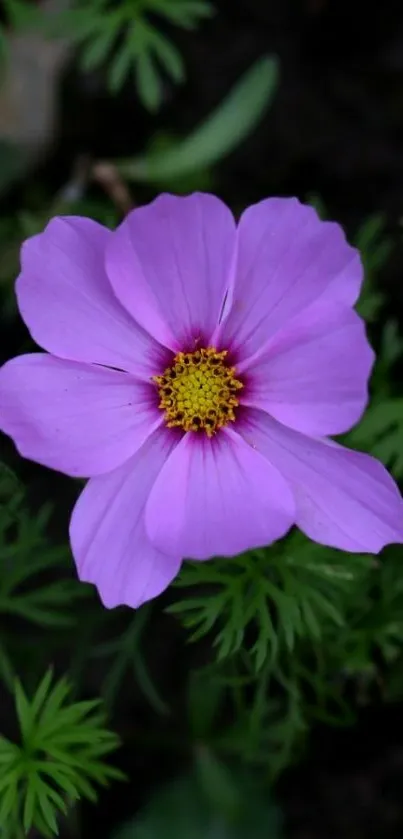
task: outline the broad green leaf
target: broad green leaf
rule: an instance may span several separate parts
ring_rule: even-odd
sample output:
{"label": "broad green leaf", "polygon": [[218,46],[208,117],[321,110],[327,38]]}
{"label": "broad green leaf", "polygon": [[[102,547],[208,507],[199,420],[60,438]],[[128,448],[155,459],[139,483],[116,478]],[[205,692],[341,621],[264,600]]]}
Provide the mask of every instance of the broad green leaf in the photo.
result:
{"label": "broad green leaf", "polygon": [[[215,164],[232,151],[252,132],[269,106],[277,88],[278,80],[278,61],[272,57],[264,57],[254,64],[241,79],[220,106],[188,137],[169,150],[163,153],[117,162],[118,168],[126,178],[136,181],[160,181],[165,178],[182,177],[196,170],[202,170]],[[145,90],[149,83],[143,84]]]}

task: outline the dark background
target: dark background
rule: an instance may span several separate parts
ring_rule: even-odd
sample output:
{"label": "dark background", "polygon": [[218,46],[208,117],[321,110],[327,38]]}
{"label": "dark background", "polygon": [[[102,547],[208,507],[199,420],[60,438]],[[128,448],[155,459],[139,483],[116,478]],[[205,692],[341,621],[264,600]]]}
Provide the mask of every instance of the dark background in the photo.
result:
{"label": "dark background", "polygon": [[[275,53],[280,59],[281,80],[275,101],[253,135],[220,165],[215,180],[216,191],[236,209],[270,194],[308,196],[316,192],[323,200],[329,213],[351,232],[373,212],[384,212],[387,230],[394,240],[393,252],[378,281],[387,292],[387,305],[402,322],[403,280],[403,249],[400,229],[403,216],[403,6],[401,2],[364,3],[348,0],[214,0],[219,13],[194,33],[172,32],[187,66],[187,82],[180,89],[166,82],[163,107],[156,116],[150,116],[137,101],[131,83],[114,99],[107,95],[102,72],[83,74],[72,60],[64,72],[59,89],[56,134],[45,160],[23,183],[13,188],[0,205],[0,213],[18,206],[31,183],[41,181],[50,196],[64,184],[78,155],[108,158],[141,153],[151,134],[163,126],[185,135],[218,104],[241,74],[263,53]],[[279,784],[278,795],[285,812],[287,835],[291,839],[398,839],[403,835],[403,706],[383,707],[375,702],[370,709],[358,710],[358,724],[347,730],[327,729],[315,730],[304,762],[286,773]],[[129,815],[148,798],[158,784],[178,773],[187,759],[157,746],[153,751],[135,745],[122,751],[122,764],[132,777],[131,785],[115,785],[97,808],[84,808],[83,835],[107,837],[113,823]],[[149,659],[163,694],[177,704],[177,720],[165,725],[180,727],[181,691],[190,653],[177,626],[159,612],[148,641]],[[45,484],[70,504],[75,491],[59,476],[49,476],[29,463],[18,470],[29,482],[33,496]],[[138,728],[150,721],[146,702],[140,697],[122,698],[118,729],[122,731],[134,717]],[[1,345],[5,358],[17,351],[23,332],[14,326]],[[144,187],[134,190],[136,203],[149,198],[153,194]],[[65,528],[68,510],[55,527]],[[154,732],[163,740],[166,730]]]}

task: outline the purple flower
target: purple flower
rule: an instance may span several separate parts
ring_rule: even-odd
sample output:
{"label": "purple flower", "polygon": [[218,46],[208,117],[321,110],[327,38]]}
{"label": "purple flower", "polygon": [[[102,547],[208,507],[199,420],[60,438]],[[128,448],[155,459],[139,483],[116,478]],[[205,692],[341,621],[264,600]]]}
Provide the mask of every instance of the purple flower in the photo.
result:
{"label": "purple flower", "polygon": [[295,523],[313,540],[345,550],[376,553],[387,543],[403,541],[403,505],[398,489],[381,464],[369,456],[346,449],[326,437],[348,430],[360,418],[367,400],[367,382],[373,360],[362,321],[352,308],[360,291],[362,269],[358,253],[347,244],[339,225],[319,221],[314,210],[293,199],[268,199],[246,210],[237,227],[227,206],[211,195],[195,194],[184,199],[166,195],[131,213],[113,233],[87,218],[54,218],[43,232],[24,243],[17,292],[20,311],[34,339],[49,353],[25,355],[8,362],[0,371],[0,426],[12,437],[22,455],[70,475],[91,477],[72,514],[70,537],[80,579],[95,583],[106,607],[125,604],[135,607],[161,593],[178,572],[183,556],[201,560],[217,555],[229,556],[275,541]]}

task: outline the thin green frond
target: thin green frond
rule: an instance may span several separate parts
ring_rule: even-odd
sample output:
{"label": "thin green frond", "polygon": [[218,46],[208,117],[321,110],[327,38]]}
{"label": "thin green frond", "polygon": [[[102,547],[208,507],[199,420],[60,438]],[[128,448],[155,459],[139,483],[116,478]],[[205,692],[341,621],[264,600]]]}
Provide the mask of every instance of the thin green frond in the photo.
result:
{"label": "thin green frond", "polygon": [[2,825],[21,824],[27,834],[34,826],[46,836],[57,834],[57,824],[60,814],[66,814],[71,803],[83,796],[95,801],[97,796],[96,787],[124,777],[118,769],[108,764],[104,758],[119,747],[119,738],[105,728],[105,716],[101,709],[101,700],[73,702],[70,697],[70,686],[65,678],[54,683],[51,670],[44,675],[32,697],[28,698],[19,681],[15,682],[15,699],[21,739],[20,745],[12,744],[4,738],[0,738],[0,765],[2,769],[0,780],[0,817]]}

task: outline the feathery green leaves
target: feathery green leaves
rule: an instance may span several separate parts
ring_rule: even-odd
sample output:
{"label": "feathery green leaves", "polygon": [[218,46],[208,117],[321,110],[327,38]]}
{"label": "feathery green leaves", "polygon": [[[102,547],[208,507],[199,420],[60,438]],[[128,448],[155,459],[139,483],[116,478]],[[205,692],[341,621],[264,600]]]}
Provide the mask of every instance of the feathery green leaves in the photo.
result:
{"label": "feathery green leaves", "polygon": [[58,818],[82,797],[95,801],[97,796],[96,787],[115,779],[120,780],[124,777],[119,770],[105,762],[105,758],[119,746],[119,738],[105,727],[105,717],[100,700],[73,702],[70,697],[71,689],[66,678],[53,683],[50,669],[42,679],[34,695],[29,700],[18,680],[15,684],[15,700],[21,740],[19,744],[13,743],[4,737],[0,737],[0,824],[13,835],[12,831],[22,826],[26,835],[33,826],[45,837],[50,837],[58,832]]}

